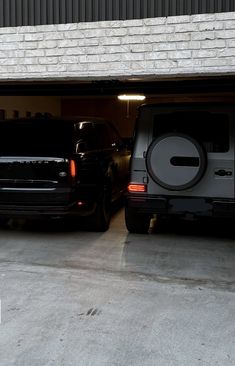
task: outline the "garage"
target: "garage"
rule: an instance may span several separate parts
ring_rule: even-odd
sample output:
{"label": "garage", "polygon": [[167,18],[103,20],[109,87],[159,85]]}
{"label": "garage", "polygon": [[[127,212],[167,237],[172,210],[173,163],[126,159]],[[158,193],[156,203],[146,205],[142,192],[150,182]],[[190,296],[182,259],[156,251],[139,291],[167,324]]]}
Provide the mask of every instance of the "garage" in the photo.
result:
{"label": "garage", "polygon": [[[147,81],[134,81],[130,82],[114,80],[84,82],[42,83],[32,82],[2,85],[1,93],[9,93],[2,96],[1,102],[5,103],[1,109],[6,122],[1,124],[1,152],[2,156],[1,165],[1,180],[6,183],[1,187],[1,219],[22,218],[26,219],[41,216],[55,218],[74,218],[78,215],[84,218],[85,222],[91,230],[103,231],[108,229],[111,215],[111,203],[122,197],[129,180],[129,169],[130,147],[139,106],[144,103],[148,105],[170,105],[198,103],[204,104],[210,102],[216,103],[233,102],[234,85],[233,78],[217,78]],[[98,137],[100,133],[97,129],[97,134],[93,141],[94,128],[103,130],[105,126],[93,127],[86,133],[80,130],[89,125],[84,122],[98,117],[112,122],[123,140],[107,142],[107,137]],[[83,120],[82,124],[77,127],[80,131],[77,137],[76,147],[80,154],[68,155],[68,144],[63,136],[67,135],[69,129],[68,125],[61,134],[61,124],[63,119],[72,118],[76,121]],[[100,163],[104,159],[104,164],[98,168],[97,159]],[[109,153],[110,163],[103,157]],[[45,151],[42,150],[42,141],[44,141]],[[11,122],[7,122],[9,118],[13,118]],[[107,143],[106,150],[102,147]],[[125,100],[119,100],[123,95]],[[44,185],[40,191],[40,184]],[[54,120],[59,117],[58,123]],[[103,140],[101,144],[97,139]],[[92,159],[91,150],[94,155]],[[91,164],[93,158],[93,169]]]}
{"label": "garage", "polygon": [[[228,220],[172,223],[156,229],[156,223],[152,221],[149,235],[129,234],[125,228],[123,208],[118,207],[113,213],[110,229],[103,234],[86,231],[81,223],[71,228],[54,221],[28,223],[23,220],[9,221],[7,229],[0,229],[0,253],[1,341],[4,346],[2,365],[44,365],[50,362],[58,364],[75,365],[156,365],[156,359],[159,365],[198,365],[203,362],[213,366],[217,362],[226,366],[234,363],[234,268],[235,260],[233,222]],[[133,132],[134,121],[137,111],[138,102],[119,102],[116,95],[125,94],[145,94],[148,103],[171,103],[204,101],[234,102],[234,78],[223,77],[214,79],[168,81],[128,83],[110,81],[94,82],[84,84],[22,83],[1,85],[1,107],[9,118],[17,111],[15,118],[39,113],[65,116],[77,114],[97,114],[113,120],[123,137],[130,137]]]}
{"label": "garage", "polygon": [[[25,365],[134,366],[235,365],[234,340],[235,271],[234,219],[192,220],[190,215],[184,220],[159,221],[155,215],[151,219],[147,234],[139,234],[126,229],[123,205],[114,205],[109,229],[95,231],[88,230],[81,219],[70,225],[54,216],[52,220],[11,219],[0,227],[0,342],[2,346],[0,365]],[[8,129],[9,117],[16,124],[23,118],[26,122],[33,118],[36,132],[39,119],[47,128],[55,115],[66,118],[80,115],[111,120],[123,139],[129,140],[133,135],[138,108],[142,103],[170,106],[212,103],[216,105],[235,104],[235,10],[233,1],[180,1],[141,0],[135,1],[117,0],[0,0],[0,123]],[[0,160],[11,165],[0,164],[0,178],[5,171],[12,180],[12,168],[17,167],[22,185],[31,172],[33,164],[48,164],[51,177],[38,201],[44,201],[47,213],[48,197],[44,193],[53,191],[57,185],[63,194],[69,187],[53,177],[55,170],[45,156],[36,161],[28,157],[14,162],[0,154]],[[22,186],[13,201],[7,193],[14,193],[17,176],[6,191],[3,181],[0,187],[1,198],[7,205],[21,202],[26,187]],[[77,166],[73,159],[56,162],[67,166],[72,184]],[[120,95],[144,96],[146,100],[119,100]],[[154,154],[168,149],[168,139],[164,149],[160,143],[153,147]],[[13,145],[23,149],[28,137],[25,132],[24,143],[19,144],[15,135]],[[35,179],[29,179],[27,190],[36,191]],[[0,132],[0,149],[10,147]],[[86,200],[76,199],[77,206],[83,206]],[[215,171],[222,172],[224,158]],[[62,195],[55,195],[53,200],[57,205]],[[232,157],[229,162],[229,172],[233,174]],[[68,172],[64,167],[61,177],[62,181]],[[183,144],[188,146],[188,140],[181,137]],[[188,147],[194,152],[194,140]],[[193,161],[197,163],[200,156],[195,155]],[[158,177],[160,171],[154,170],[153,175]],[[223,182],[224,176],[219,176],[217,181]],[[90,188],[88,195],[92,196],[94,189]],[[55,139],[64,135],[55,133]],[[39,174],[36,184],[42,180]],[[161,174],[165,177],[163,164]],[[136,174],[143,175],[141,169]],[[35,204],[31,198],[29,205]]]}
{"label": "garage", "polygon": [[[235,83],[233,76],[219,76],[221,77],[179,79],[175,80],[149,80],[133,81],[129,82],[120,80],[102,80],[79,83],[75,81],[71,82],[55,83],[42,82],[24,83],[1,83],[0,86],[1,103],[0,108],[2,115],[6,118],[10,118],[29,117],[38,114],[50,114],[54,116],[90,116],[95,117],[99,116],[108,119],[114,123],[123,138],[128,138],[132,137],[134,126],[138,111],[138,106],[144,103],[151,104],[193,102],[200,102],[204,103],[209,102],[234,103]],[[118,96],[125,95],[139,95],[147,97],[144,101],[122,101],[118,100]]]}

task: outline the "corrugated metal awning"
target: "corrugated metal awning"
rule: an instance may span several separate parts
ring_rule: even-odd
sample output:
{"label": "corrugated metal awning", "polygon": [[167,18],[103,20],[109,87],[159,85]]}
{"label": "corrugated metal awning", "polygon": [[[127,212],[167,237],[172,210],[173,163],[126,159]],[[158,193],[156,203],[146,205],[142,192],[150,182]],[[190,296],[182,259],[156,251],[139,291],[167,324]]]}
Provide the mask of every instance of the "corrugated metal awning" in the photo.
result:
{"label": "corrugated metal awning", "polygon": [[36,25],[66,23],[88,22],[108,20],[121,20],[171,16],[207,13],[228,12],[235,11],[235,0],[0,0],[0,27]]}

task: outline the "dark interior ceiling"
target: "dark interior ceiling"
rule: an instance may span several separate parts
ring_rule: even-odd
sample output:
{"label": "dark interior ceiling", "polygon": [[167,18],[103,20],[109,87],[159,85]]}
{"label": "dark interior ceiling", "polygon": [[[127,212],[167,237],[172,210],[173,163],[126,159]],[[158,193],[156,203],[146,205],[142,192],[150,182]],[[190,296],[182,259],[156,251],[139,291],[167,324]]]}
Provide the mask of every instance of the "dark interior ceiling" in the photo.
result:
{"label": "dark interior ceiling", "polygon": [[0,83],[0,95],[3,96],[82,96],[110,96],[122,93],[143,93],[147,95],[199,93],[216,93],[230,92],[235,93],[235,76],[227,76],[225,77],[217,77],[190,79],[184,79],[149,81],[130,81],[108,80],[97,80],[86,82],[65,81],[61,82],[36,81],[32,82],[5,82]]}

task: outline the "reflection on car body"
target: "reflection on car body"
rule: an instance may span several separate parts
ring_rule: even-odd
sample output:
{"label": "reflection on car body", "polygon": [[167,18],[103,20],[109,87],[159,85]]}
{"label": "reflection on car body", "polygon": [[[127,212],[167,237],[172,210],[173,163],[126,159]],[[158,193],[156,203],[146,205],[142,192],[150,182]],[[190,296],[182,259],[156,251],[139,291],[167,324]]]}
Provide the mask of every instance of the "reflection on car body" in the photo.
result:
{"label": "reflection on car body", "polygon": [[57,118],[45,119],[41,118],[0,121],[0,218],[18,217],[33,218],[45,217],[84,216],[91,230],[104,231],[109,227],[111,203],[122,195],[125,190],[128,176],[130,152],[126,147],[113,125],[109,122],[102,119],[88,117],[68,118],[70,119]]}

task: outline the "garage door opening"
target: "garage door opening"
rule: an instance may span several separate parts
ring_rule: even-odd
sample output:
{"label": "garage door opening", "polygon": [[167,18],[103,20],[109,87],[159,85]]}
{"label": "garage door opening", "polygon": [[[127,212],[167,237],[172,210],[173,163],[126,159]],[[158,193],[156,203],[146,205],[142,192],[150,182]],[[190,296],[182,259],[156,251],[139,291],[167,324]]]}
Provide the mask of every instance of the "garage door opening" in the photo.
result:
{"label": "garage door opening", "polygon": [[[86,81],[80,82],[72,81],[61,83],[56,82],[24,83],[10,83],[0,84],[0,119],[40,116],[82,116],[101,117],[112,121],[122,137],[127,138],[131,137],[133,133],[135,121],[138,114],[138,107],[142,104],[180,103],[205,102],[225,103],[229,102],[234,103],[235,99],[235,77],[230,77],[205,78],[174,80],[137,80],[133,79],[128,81],[110,80],[104,80]],[[141,94],[146,96],[145,101],[132,101],[127,109],[127,103],[116,98],[121,94]]]}

